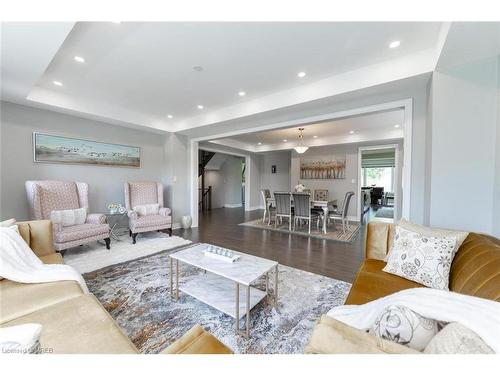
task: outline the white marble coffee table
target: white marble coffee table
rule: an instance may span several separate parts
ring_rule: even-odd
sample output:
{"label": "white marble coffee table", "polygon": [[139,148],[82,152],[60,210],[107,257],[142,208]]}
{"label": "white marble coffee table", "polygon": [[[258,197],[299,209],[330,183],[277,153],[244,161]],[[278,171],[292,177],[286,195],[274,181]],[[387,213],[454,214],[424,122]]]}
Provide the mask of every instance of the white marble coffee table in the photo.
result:
{"label": "white marble coffee table", "polygon": [[[170,255],[170,291],[172,298],[179,299],[179,290],[235,318],[236,322],[236,331],[248,337],[250,328],[250,310],[266,297],[268,297],[268,301],[272,300],[276,308],[278,300],[278,262],[234,251],[232,252],[240,256],[238,260],[232,263],[206,256],[203,252],[208,244],[198,244]],[[199,277],[191,281],[184,283],[179,287],[179,263],[184,263],[206,271]],[[265,276],[265,290],[261,290],[251,286],[254,282]],[[274,293],[269,287],[269,275],[274,271]],[[245,330],[241,331],[239,325],[239,318],[246,316]],[[240,305],[240,300],[246,297],[246,302],[245,306]],[[175,262],[175,292],[174,289],[174,260]]]}

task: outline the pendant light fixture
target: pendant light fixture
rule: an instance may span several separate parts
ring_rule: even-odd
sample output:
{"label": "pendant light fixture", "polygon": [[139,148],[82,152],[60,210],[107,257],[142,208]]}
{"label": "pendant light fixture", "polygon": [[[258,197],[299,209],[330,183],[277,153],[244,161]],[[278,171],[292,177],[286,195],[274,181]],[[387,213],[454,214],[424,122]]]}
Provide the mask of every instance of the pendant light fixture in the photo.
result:
{"label": "pendant light fixture", "polygon": [[304,128],[300,128],[298,129],[300,133],[299,136],[299,141],[297,146],[293,148],[295,149],[297,153],[302,154],[308,150],[308,147],[303,145],[303,132]]}

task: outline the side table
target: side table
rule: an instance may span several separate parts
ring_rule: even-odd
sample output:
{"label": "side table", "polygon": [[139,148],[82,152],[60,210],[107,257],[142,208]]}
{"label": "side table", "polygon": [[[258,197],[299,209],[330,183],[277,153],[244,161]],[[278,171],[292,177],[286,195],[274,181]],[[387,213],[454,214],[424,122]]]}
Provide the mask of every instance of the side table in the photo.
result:
{"label": "side table", "polygon": [[114,240],[119,240],[119,236],[124,235],[128,232],[128,218],[127,211],[123,213],[115,213],[113,214],[109,213],[105,213],[106,218],[108,223],[110,227],[110,235]]}

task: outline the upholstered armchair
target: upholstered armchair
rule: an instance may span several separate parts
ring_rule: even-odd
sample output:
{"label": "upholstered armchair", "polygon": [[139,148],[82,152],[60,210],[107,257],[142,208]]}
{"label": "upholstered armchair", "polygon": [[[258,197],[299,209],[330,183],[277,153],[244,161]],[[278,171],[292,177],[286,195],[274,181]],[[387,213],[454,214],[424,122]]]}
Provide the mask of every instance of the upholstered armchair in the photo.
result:
{"label": "upholstered armchair", "polygon": [[51,220],[51,215],[53,211],[67,210],[73,210],[83,208],[87,209],[85,223],[65,226],[60,223],[52,223],[54,242],[54,248],[59,251],[100,240],[104,240],[106,244],[107,249],[110,249],[110,229],[104,214],[88,214],[88,184],[83,182],[63,181],[28,181],[25,183],[31,214],[31,218],[35,220]]}
{"label": "upholstered armchair", "polygon": [[125,205],[128,212],[130,236],[132,236],[133,243],[136,243],[137,234],[152,231],[158,231],[168,229],[170,237],[172,234],[172,226],[171,209],[164,207],[163,194],[163,185],[158,182],[127,182],[124,184],[125,198]]}

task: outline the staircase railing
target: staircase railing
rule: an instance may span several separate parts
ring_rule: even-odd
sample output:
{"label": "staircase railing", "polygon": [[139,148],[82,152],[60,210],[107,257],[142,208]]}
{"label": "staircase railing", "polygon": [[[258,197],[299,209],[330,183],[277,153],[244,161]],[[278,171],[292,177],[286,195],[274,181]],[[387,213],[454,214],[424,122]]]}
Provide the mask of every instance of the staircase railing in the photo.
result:
{"label": "staircase railing", "polygon": [[210,187],[202,189],[200,187],[199,192],[199,209],[202,211],[211,210],[212,202],[211,196],[212,190],[212,186],[208,186]]}

